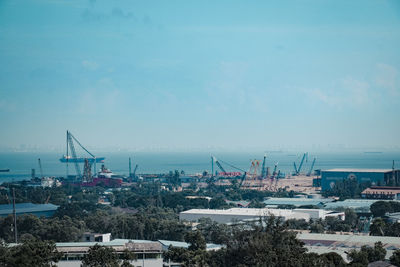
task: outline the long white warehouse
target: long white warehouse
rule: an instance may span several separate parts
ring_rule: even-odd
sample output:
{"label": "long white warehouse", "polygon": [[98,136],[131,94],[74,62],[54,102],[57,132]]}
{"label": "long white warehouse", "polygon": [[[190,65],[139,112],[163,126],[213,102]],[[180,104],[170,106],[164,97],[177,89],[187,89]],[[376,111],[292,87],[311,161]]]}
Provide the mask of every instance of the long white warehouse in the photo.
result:
{"label": "long white warehouse", "polygon": [[339,212],[317,209],[291,209],[251,208],[232,208],[227,210],[215,209],[193,209],[181,212],[179,213],[180,220],[193,221],[197,221],[202,218],[208,218],[219,223],[230,223],[233,221],[243,221],[256,220],[261,217],[272,216],[279,217],[285,220],[292,219],[303,219],[307,221],[311,219],[324,219],[330,216],[337,217],[343,221],[345,217],[344,212]]}

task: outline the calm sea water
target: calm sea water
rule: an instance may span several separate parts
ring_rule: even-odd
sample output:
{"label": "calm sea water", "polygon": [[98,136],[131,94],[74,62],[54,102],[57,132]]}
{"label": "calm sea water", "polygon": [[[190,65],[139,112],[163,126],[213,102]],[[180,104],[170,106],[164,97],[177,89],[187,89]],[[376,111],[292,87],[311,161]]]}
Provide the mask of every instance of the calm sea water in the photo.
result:
{"label": "calm sea water", "polygon": [[[132,159],[132,168],[137,164],[139,165],[137,173],[164,173],[175,169],[184,171],[188,174],[199,173],[205,170],[211,171],[211,165],[210,154],[201,152],[193,153],[149,153],[141,152],[139,153],[105,153],[97,155],[106,157],[105,165],[115,173],[128,175],[129,169],[128,164],[130,156]],[[66,167],[65,163],[61,163],[59,159],[62,155],[55,153],[0,153],[0,169],[7,168],[11,169],[9,173],[0,173],[0,182],[11,181],[18,181],[30,178],[32,168],[36,169],[36,176],[40,175],[38,164],[38,158],[41,159],[44,176],[66,176]],[[319,153],[309,154],[308,161],[304,163],[303,170],[308,171],[311,165],[313,157],[317,158],[314,169],[345,168],[392,168],[392,161],[395,160],[395,167],[400,168],[400,152],[366,153],[361,152],[353,153],[347,152],[345,153]],[[287,174],[293,171],[293,163],[295,160],[298,167],[303,153],[297,153],[283,152],[281,153],[271,153],[267,154],[267,164],[272,170],[276,162],[279,162],[278,169]],[[259,159],[262,163],[263,153],[245,153],[215,153],[214,155],[218,158],[244,170],[248,170],[252,159]],[[70,174],[76,173],[71,163],[68,170]],[[235,171],[235,169],[223,164],[226,171]],[[101,168],[99,163],[96,168]]]}

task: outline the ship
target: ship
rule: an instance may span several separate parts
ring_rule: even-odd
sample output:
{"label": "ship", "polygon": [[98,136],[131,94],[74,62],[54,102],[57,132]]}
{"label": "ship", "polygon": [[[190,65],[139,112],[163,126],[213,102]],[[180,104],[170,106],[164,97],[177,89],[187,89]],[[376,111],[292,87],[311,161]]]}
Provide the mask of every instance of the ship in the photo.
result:
{"label": "ship", "polygon": [[75,163],[84,163],[86,159],[91,163],[95,162],[98,163],[104,163],[105,157],[91,158],[85,158],[81,157],[73,158],[70,156],[63,155],[63,157],[59,159],[60,161],[60,162],[64,163],[68,162]]}
{"label": "ship", "polygon": [[[66,156],[65,154],[60,158],[60,162],[65,163],[70,163],[68,162],[75,163],[84,163],[87,159],[90,164],[95,163],[103,163],[105,159],[105,157],[97,157],[90,152],[73,136],[71,132],[67,131],[66,145],[67,151]],[[76,154],[74,142],[80,147],[90,155],[90,157],[77,157]]]}

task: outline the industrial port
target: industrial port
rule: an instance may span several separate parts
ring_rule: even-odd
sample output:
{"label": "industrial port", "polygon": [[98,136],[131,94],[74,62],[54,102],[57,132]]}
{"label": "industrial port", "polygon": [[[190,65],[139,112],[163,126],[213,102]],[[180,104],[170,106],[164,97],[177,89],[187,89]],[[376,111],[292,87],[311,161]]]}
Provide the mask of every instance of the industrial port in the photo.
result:
{"label": "industrial port", "polygon": [[[293,161],[292,171],[284,173],[280,170],[278,161],[272,166],[268,166],[267,162],[272,162],[265,153],[261,159],[251,159],[248,169],[244,169],[213,155],[209,155],[209,170],[200,170],[196,174],[191,174],[180,171],[165,173],[138,173],[139,165],[133,162],[130,156],[127,160],[128,174],[116,174],[106,167],[106,157],[96,155],[88,150],[71,132],[66,131],[66,152],[59,160],[61,164],[65,165],[65,176],[44,176],[41,158],[37,159],[40,177],[37,173],[36,168],[31,168],[31,183],[46,186],[59,185],[63,183],[69,183],[77,186],[90,187],[100,185],[111,187],[129,186],[139,182],[155,182],[166,183],[171,176],[177,176],[180,185],[174,190],[182,190],[195,184],[197,188],[205,188],[211,183],[217,186],[235,186],[239,189],[245,189],[276,192],[280,191],[295,192],[305,194],[315,194],[332,188],[337,180],[342,180],[349,177],[358,178],[364,182],[370,181],[373,186],[379,185],[400,184],[399,171],[395,170],[394,161],[391,169],[366,169],[362,170],[350,169],[335,169],[323,170],[314,168],[317,158],[313,156],[311,161],[307,152],[303,153],[297,162]],[[9,172],[9,169],[2,169],[3,172]],[[77,149],[80,153],[79,157]]]}

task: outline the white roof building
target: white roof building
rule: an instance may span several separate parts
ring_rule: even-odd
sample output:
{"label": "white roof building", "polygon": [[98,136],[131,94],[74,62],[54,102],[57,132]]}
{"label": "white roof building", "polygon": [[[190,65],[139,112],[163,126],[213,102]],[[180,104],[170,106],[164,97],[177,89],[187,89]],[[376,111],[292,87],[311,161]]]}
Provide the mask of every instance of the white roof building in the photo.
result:
{"label": "white roof building", "polygon": [[327,234],[305,233],[301,233],[297,235],[297,238],[305,243],[305,247],[307,248],[309,252],[314,252],[320,254],[331,252],[335,252],[342,256],[347,261],[347,254],[351,249],[355,249],[359,250],[363,245],[373,247],[376,242],[382,242],[383,246],[387,250],[386,259],[387,259],[391,256],[396,249],[400,249],[400,238],[398,237],[377,236],[357,235],[351,235]]}
{"label": "white roof building", "polygon": [[215,209],[193,209],[181,212],[179,216],[180,220],[193,221],[197,221],[202,218],[208,218],[219,223],[230,223],[233,221],[242,221],[257,220],[261,217],[273,216],[283,218],[284,220],[293,219],[303,219],[307,221],[311,219],[324,219],[328,216],[334,216],[344,220],[344,212],[335,212],[326,210],[318,209],[283,209],[261,208],[232,208],[227,210]]}

